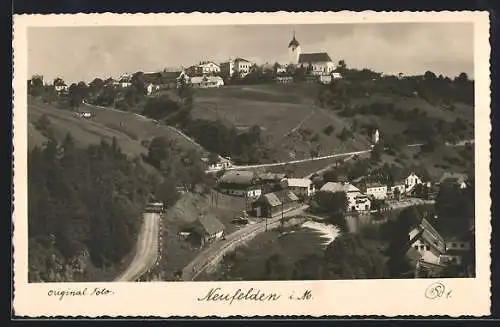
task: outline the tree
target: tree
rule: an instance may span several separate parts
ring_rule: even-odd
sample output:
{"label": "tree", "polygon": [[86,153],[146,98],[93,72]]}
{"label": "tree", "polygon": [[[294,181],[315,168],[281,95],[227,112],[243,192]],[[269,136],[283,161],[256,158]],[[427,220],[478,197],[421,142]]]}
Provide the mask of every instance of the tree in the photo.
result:
{"label": "tree", "polygon": [[375,144],[370,154],[371,160],[376,163],[380,162],[382,155],[383,149],[384,151],[384,146],[380,142],[376,144]]}
{"label": "tree", "polygon": [[147,117],[154,119],[161,119],[178,113],[180,109],[178,103],[172,100],[166,94],[161,96],[148,99],[144,107],[142,114]]}
{"label": "tree", "polygon": [[349,138],[352,137],[352,132],[348,129],[345,126],[339,135],[340,140],[344,142]]}
{"label": "tree", "polygon": [[211,165],[217,164],[219,162],[219,158],[218,154],[211,152],[208,156],[208,164]]}
{"label": "tree", "polygon": [[103,90],[105,86],[105,84],[103,80],[99,78],[95,78],[92,82],[89,83],[89,92],[95,95],[96,95],[100,94]]}
{"label": "tree", "polygon": [[467,189],[460,189],[458,185],[454,183],[442,183],[436,198],[435,208],[438,218],[436,226],[439,231],[445,236],[461,236],[472,226],[474,219],[474,210],[475,205],[474,200],[474,195]]}
{"label": "tree", "polygon": [[73,108],[77,108],[80,106],[86,95],[86,86],[84,82],[79,82],[78,84],[74,83],[70,85],[68,92],[68,94],[70,101],[70,106]]}
{"label": "tree", "polygon": [[333,224],[344,230],[346,228],[345,215],[348,208],[348,200],[345,192],[330,192],[320,191],[315,194],[314,199],[315,202],[319,211],[328,214],[328,221]]}
{"label": "tree", "polygon": [[43,77],[39,75],[33,75],[28,84],[28,93],[32,96],[36,97],[41,95],[43,92]]}
{"label": "tree", "polygon": [[147,158],[147,162],[153,166],[158,169],[162,169],[162,162],[167,159],[169,152],[168,148],[169,144],[167,140],[163,137],[155,137],[150,143]]}
{"label": "tree", "polygon": [[383,278],[387,276],[385,260],[382,254],[377,250],[369,246],[358,236],[351,234],[338,236],[328,247],[325,251],[325,257],[326,265],[325,270],[328,276],[321,276],[321,279],[355,279],[378,278]]}
{"label": "tree", "polygon": [[323,133],[329,136],[334,132],[334,127],[331,125],[329,125],[323,129]]}
{"label": "tree", "polygon": [[410,230],[419,223],[421,219],[417,210],[413,207],[410,207],[403,210],[399,215],[396,221],[389,221],[384,228],[382,233],[387,234],[383,237],[389,240],[389,245],[385,253],[389,258],[388,263],[387,261],[390,276],[394,278],[400,278],[406,275],[410,271],[416,267],[411,267],[407,254],[411,244],[409,244],[410,240],[409,235]]}
{"label": "tree", "polygon": [[435,74],[436,73],[434,73],[430,71],[426,71],[424,74],[424,80],[429,81],[435,81],[437,78]]}

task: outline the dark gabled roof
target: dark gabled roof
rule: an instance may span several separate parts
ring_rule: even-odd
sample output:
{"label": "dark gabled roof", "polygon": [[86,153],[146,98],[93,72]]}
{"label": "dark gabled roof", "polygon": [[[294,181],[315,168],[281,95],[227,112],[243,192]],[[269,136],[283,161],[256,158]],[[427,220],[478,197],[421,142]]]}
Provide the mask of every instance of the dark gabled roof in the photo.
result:
{"label": "dark gabled roof", "polygon": [[255,174],[251,171],[238,171],[234,170],[236,171],[229,171],[224,174],[219,180],[221,183],[229,183],[242,184],[247,185],[252,184],[255,178]]}
{"label": "dark gabled roof", "polygon": [[145,73],[143,74],[143,78],[145,83],[160,84],[162,83],[162,73],[158,72],[154,72],[156,73]]}
{"label": "dark gabled roof", "polygon": [[299,63],[308,63],[321,62],[325,62],[332,61],[328,54],[326,52],[322,52],[320,53],[306,53],[300,54],[299,59]]}
{"label": "dark gabled roof", "polygon": [[293,192],[286,190],[282,190],[280,191],[264,194],[259,198],[258,202],[265,202],[269,204],[270,206],[275,207],[281,205],[283,200],[284,205],[286,203],[295,202],[299,200],[299,199]]}
{"label": "dark gabled roof", "polygon": [[181,73],[181,71],[177,71],[179,72],[161,72],[161,79],[163,83],[174,82],[172,81],[177,81],[177,79],[180,75]]}
{"label": "dark gabled roof", "polygon": [[239,57],[235,59],[234,62],[239,62],[237,61],[246,62],[251,62],[247,60]]}
{"label": "dark gabled roof", "polygon": [[199,217],[198,220],[205,232],[211,235],[212,235],[225,229],[225,227],[215,216],[208,214],[209,215],[204,215]]}
{"label": "dark gabled roof", "polygon": [[441,253],[445,253],[445,241],[442,236],[438,233],[430,223],[430,222],[423,218],[420,224],[420,227],[424,229],[421,238],[423,239],[429,244]]}

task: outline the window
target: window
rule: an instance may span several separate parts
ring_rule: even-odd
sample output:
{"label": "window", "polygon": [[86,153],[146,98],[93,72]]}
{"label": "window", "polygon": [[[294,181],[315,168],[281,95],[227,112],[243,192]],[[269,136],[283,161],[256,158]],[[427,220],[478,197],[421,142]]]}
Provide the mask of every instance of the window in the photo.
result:
{"label": "window", "polygon": [[420,250],[424,250],[425,249],[425,245],[420,245]]}
{"label": "window", "polygon": [[457,243],[452,243],[452,247],[455,248],[457,247]]}
{"label": "window", "polygon": [[430,250],[430,246],[428,245],[426,245],[426,250],[429,251]]}
{"label": "window", "polygon": [[415,250],[418,250],[418,245],[416,245],[414,246]]}
{"label": "window", "polygon": [[460,246],[460,248],[465,248],[465,244],[463,243],[461,243]]}

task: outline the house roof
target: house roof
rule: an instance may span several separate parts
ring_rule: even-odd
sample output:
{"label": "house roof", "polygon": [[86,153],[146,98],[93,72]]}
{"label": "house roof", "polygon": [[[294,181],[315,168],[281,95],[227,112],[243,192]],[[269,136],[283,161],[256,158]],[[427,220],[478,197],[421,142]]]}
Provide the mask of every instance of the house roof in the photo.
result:
{"label": "house roof", "polygon": [[57,80],[52,84],[55,86],[67,86],[63,80]]}
{"label": "house roof", "polygon": [[422,236],[420,237],[430,245],[439,251],[439,252],[444,253],[446,249],[445,248],[445,242],[441,235],[438,233],[430,223],[430,222],[423,218],[420,224],[420,228],[424,229]]}
{"label": "house roof", "polygon": [[322,186],[320,190],[323,191],[335,193],[336,192],[361,192],[358,188],[353,185],[349,183],[343,183],[329,182]]}
{"label": "house roof", "polygon": [[370,183],[366,183],[364,186],[364,187],[369,188],[379,187],[383,187],[385,186],[386,188],[386,185],[378,182],[372,182]]}
{"label": "house roof", "polygon": [[166,83],[164,82],[176,81],[182,72],[181,71],[171,72],[166,72],[164,71],[160,73],[161,75],[162,82]]}
{"label": "house roof", "polygon": [[300,54],[299,59],[299,63],[305,63],[324,62],[330,62],[332,61],[328,54],[326,52],[322,52],[320,53],[304,53]]}
{"label": "house roof", "polygon": [[255,176],[253,172],[249,171],[228,171],[221,177],[219,181],[222,183],[235,184],[245,185],[249,185],[253,183],[255,179]]}
{"label": "house roof", "polygon": [[467,174],[461,173],[445,172],[442,176],[439,182],[442,183],[446,181],[456,181],[457,183],[461,183],[465,182],[468,178]]}
{"label": "house roof", "polygon": [[204,231],[211,235],[221,231],[225,229],[225,226],[214,216],[210,214],[199,216],[198,221],[201,225],[203,227]]}
{"label": "house roof", "polygon": [[145,83],[160,84],[162,83],[162,74],[159,72],[154,72],[152,73],[145,73],[143,74],[143,78]]}
{"label": "house roof", "polygon": [[310,179],[306,178],[289,178],[286,180],[287,182],[288,187],[302,187],[307,188],[311,185],[312,181]]}
{"label": "house roof", "polygon": [[280,173],[260,173],[258,176],[259,179],[267,181],[271,180],[272,181],[279,181],[286,177],[286,174]]}
{"label": "house roof", "polygon": [[263,201],[267,202],[270,206],[274,207],[282,204],[283,200],[283,203],[287,203],[294,202],[299,200],[297,196],[292,192],[287,190],[282,190],[280,191],[263,194],[261,197],[261,201]]}
{"label": "house roof", "polygon": [[234,62],[251,62],[247,60],[239,57],[235,59]]}
{"label": "house roof", "polygon": [[219,65],[211,61],[208,61],[200,63],[199,67],[200,66],[206,66],[211,64],[216,66],[219,67]]}

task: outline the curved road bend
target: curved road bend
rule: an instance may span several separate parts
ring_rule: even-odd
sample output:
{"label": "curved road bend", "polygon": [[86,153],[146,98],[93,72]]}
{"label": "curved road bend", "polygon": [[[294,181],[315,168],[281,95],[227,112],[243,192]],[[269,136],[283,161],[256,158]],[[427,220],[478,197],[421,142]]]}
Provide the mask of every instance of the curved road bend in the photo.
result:
{"label": "curved road bend", "polygon": [[[218,241],[198,254],[194,260],[193,260],[183,269],[182,280],[186,281],[193,280],[210,266],[214,261],[218,261],[224,255],[238,245],[260,233],[266,231],[266,219],[264,221],[249,225],[246,226],[226,236],[224,240]],[[304,206],[286,211],[283,215],[283,217],[291,217],[300,214],[309,207],[305,204]],[[281,219],[281,212],[271,218],[267,218],[267,229],[278,225]]]}
{"label": "curved road bend", "polygon": [[156,262],[159,252],[159,233],[160,215],[155,213],[143,213],[143,221],[137,242],[135,254],[133,259],[126,270],[114,280],[117,282],[124,281],[135,281],[150,269]]}

